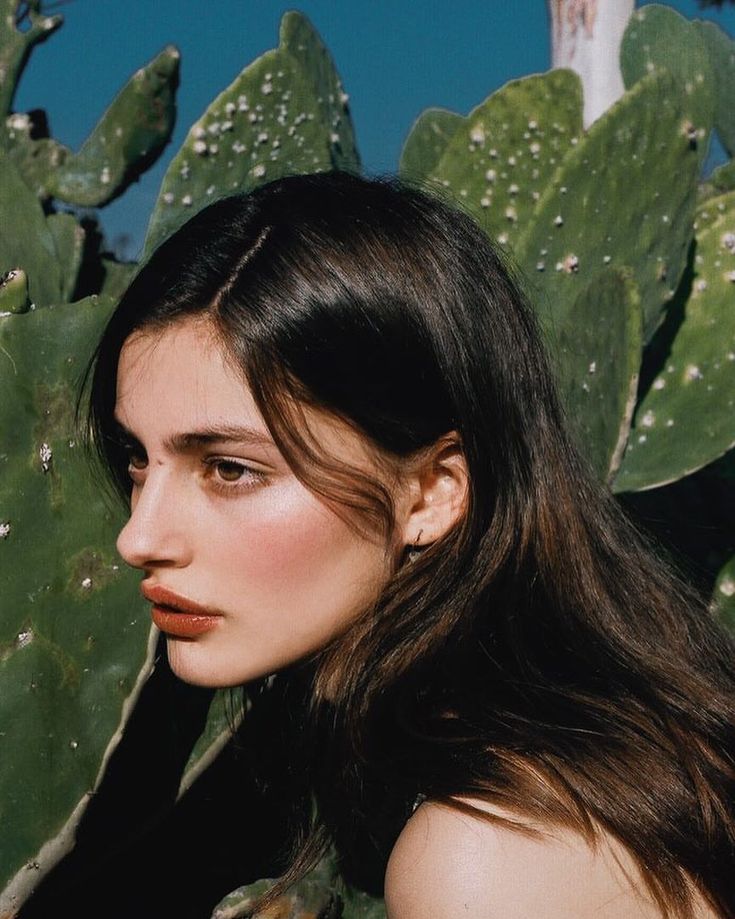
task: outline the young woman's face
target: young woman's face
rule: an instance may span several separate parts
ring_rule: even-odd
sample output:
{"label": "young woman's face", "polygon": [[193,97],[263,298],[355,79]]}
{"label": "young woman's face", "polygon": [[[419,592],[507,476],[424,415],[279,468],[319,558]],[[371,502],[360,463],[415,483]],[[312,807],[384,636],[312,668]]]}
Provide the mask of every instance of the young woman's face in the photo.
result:
{"label": "young woman's face", "polygon": [[[273,443],[247,386],[224,357],[205,321],[184,320],[162,332],[133,333],[122,348],[117,381],[116,417],[130,443],[131,517],[119,535],[118,550],[125,561],[145,573],[141,590],[151,600],[153,620],[166,633],[170,666],[185,682],[212,687],[232,686],[271,673],[322,648],[377,596],[394,567],[393,552],[382,539],[360,536],[297,479]],[[322,416],[309,423],[322,444],[344,461],[371,470],[369,455],[357,435]]]}

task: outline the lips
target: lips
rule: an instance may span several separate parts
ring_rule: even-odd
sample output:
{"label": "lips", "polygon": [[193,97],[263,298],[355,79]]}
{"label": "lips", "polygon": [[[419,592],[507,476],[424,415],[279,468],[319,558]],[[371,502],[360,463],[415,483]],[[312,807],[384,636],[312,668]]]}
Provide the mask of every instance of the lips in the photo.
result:
{"label": "lips", "polygon": [[147,585],[143,583],[140,588],[143,596],[153,604],[151,613],[154,624],[167,635],[184,638],[195,638],[217,627],[222,618],[221,614],[214,609],[197,604],[160,585]]}

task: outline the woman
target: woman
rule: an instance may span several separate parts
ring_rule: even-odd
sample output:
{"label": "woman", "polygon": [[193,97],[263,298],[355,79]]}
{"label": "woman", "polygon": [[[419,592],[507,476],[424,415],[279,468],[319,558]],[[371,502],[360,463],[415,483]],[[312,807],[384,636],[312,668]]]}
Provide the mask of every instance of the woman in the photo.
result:
{"label": "woman", "polygon": [[282,672],[303,689],[307,703],[296,723],[299,766],[307,780],[300,811],[304,829],[282,887],[300,877],[332,840],[347,866],[370,850],[386,868],[385,897],[390,918],[735,916],[735,734],[733,646],[694,596],[652,554],[605,489],[596,483],[569,440],[532,314],[497,253],[470,219],[417,190],[336,174],[287,178],[207,207],[163,244],[128,287],[99,345],[92,382],[90,428],[96,446],[132,509],[118,542],[122,558],[145,573],[141,588],[166,639],[171,668],[184,680],[206,686],[236,686]]}

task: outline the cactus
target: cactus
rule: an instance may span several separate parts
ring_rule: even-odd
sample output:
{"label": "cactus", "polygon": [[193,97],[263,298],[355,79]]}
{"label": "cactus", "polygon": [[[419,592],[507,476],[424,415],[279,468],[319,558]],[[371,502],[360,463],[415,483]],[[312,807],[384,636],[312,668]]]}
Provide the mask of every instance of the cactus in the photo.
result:
{"label": "cactus", "polygon": [[662,69],[672,74],[677,84],[679,98],[683,104],[683,125],[699,155],[700,163],[704,161],[717,107],[715,77],[708,45],[697,27],[669,7],[650,4],[633,13],[623,36],[620,55],[621,67],[626,88],[630,88],[639,80]]}
{"label": "cactus", "polygon": [[703,40],[713,69],[715,90],[715,111],[714,124],[724,148],[730,156],[735,155],[735,112],[733,111],[732,100],[735,95],[735,44],[715,23],[696,21],[692,24]]}
{"label": "cactus", "polygon": [[556,167],[582,130],[582,108],[581,87],[578,77],[570,71],[556,70],[540,76],[533,76],[509,83],[471,112],[448,141],[441,157],[427,177],[430,182],[450,188],[460,204],[472,214],[490,235],[498,237],[501,243],[513,242],[529,219],[536,200],[540,197]]}
{"label": "cactus", "polygon": [[13,313],[23,313],[28,311],[31,305],[27,274],[21,269],[10,269],[0,280],[0,317]]}
{"label": "cactus", "polygon": [[4,574],[0,676],[0,731],[3,753],[0,796],[3,837],[0,889],[10,882],[0,900],[0,915],[14,908],[72,843],[74,829],[124,723],[151,660],[146,651],[151,622],[137,591],[137,582],[121,569],[113,549],[117,524],[104,505],[76,438],[73,415],[77,379],[92,345],[110,311],[111,303],[93,299],[0,318],[0,378],[5,397],[0,408],[3,472],[0,489],[0,549]]}
{"label": "cactus", "polygon": [[265,53],[245,69],[227,89],[219,95],[191,129],[183,145],[166,172],[149,226],[144,251],[149,254],[162,240],[206,203],[237,190],[246,191],[258,184],[292,172],[315,172],[337,168],[356,171],[360,168],[345,93],[322,41],[303,15],[291,11],[282,18],[279,48]]}
{"label": "cactus", "polygon": [[212,915],[212,919],[237,919],[242,916],[254,919],[270,919],[273,915],[285,919],[312,919],[317,916],[321,919],[385,919],[386,913],[383,900],[350,887],[339,874],[335,853],[331,850],[310,873],[290,888],[264,913],[252,913],[251,908],[255,899],[267,892],[274,882],[270,879],[260,880],[234,891],[218,904]]}
{"label": "cactus", "polygon": [[636,398],[642,351],[642,313],[639,293],[628,272],[617,269],[611,269],[594,278],[577,296],[563,326],[555,328],[558,343],[554,350],[563,400],[584,452],[600,478],[611,480],[619,466],[627,439]]}
{"label": "cactus", "polygon": [[466,123],[466,119],[456,113],[440,108],[432,108],[423,112],[414,123],[404,145],[399,161],[399,172],[405,180],[423,180],[434,170],[446,149],[449,142],[457,130]]}
{"label": "cactus", "polygon": [[691,237],[698,159],[681,127],[683,119],[673,79],[663,70],[642,79],[590,128],[589,132],[567,153],[519,236],[516,254],[522,266],[537,279],[537,302],[546,327],[565,321],[564,314],[576,296],[583,280],[595,275],[604,264],[630,267],[640,292],[644,315],[644,339],[648,341],[660,322],[666,302],[670,299],[683,271]]}
{"label": "cactus", "polygon": [[732,629],[735,630],[735,554],[721,569],[716,580],[712,601],[712,606],[717,616]]}
{"label": "cactus", "polygon": [[48,16],[40,12],[41,0],[31,0],[28,4],[28,15],[31,26],[26,30],[17,29],[16,17],[18,0],[0,0],[0,28],[2,36],[0,43],[0,120],[4,121],[10,111],[17,86],[26,63],[34,46],[46,40],[64,22],[60,15]]}
{"label": "cactus", "polygon": [[683,319],[674,339],[664,366],[638,405],[627,451],[614,486],[616,491],[635,490],[659,486],[691,473],[722,455],[735,444],[735,257],[735,191],[702,205],[698,215],[693,283]]}
{"label": "cactus", "polygon": [[84,253],[85,232],[73,215],[66,213],[55,213],[48,216],[47,221],[48,228],[54,240],[56,252],[62,275],[61,282],[61,302],[72,302]]}
{"label": "cactus", "polygon": [[63,289],[61,268],[58,261],[55,240],[39,202],[25,184],[7,155],[0,152],[0,212],[2,219],[0,226],[0,274],[20,266],[28,277],[31,300],[38,306],[59,301]]}
{"label": "cactus", "polygon": [[175,119],[174,93],[178,82],[179,54],[176,48],[168,46],[148,64],[136,72],[114,100],[77,153],[48,138],[32,139],[29,116],[17,115],[9,120],[7,141],[10,153],[29,187],[41,198],[51,197],[80,206],[100,206],[120,195],[158,156],[170,137]]}

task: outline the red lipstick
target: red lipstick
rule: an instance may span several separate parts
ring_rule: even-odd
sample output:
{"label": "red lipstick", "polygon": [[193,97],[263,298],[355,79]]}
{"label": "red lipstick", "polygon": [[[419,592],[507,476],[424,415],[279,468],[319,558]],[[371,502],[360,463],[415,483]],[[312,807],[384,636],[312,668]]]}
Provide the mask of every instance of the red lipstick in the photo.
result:
{"label": "red lipstick", "polygon": [[163,632],[169,635],[185,638],[194,638],[216,627],[222,617],[220,613],[210,608],[202,606],[176,594],[163,586],[157,585],[148,586],[142,583],[141,594],[152,603],[152,618],[155,625]]}

